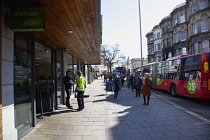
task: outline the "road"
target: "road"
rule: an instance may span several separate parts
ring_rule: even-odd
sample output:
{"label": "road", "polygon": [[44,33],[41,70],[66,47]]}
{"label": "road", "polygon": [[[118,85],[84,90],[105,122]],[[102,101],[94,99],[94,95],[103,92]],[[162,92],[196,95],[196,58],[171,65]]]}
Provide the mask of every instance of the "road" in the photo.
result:
{"label": "road", "polygon": [[197,117],[202,117],[210,121],[210,100],[204,100],[192,98],[181,96],[173,97],[169,92],[158,90],[152,90],[153,93],[158,97],[159,97],[169,103],[182,108],[182,110],[190,111],[191,114],[194,113],[194,115],[200,115]]}

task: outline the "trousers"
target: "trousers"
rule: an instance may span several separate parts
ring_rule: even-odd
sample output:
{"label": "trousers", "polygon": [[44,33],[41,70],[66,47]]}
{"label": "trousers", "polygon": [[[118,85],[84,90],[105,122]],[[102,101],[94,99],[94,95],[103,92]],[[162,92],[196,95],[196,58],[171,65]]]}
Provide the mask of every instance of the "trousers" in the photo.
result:
{"label": "trousers", "polygon": [[66,106],[69,107],[70,105],[70,101],[71,89],[65,89],[67,95],[66,100]]}
{"label": "trousers", "polygon": [[77,91],[77,97],[78,107],[80,108],[84,108],[84,91]]}

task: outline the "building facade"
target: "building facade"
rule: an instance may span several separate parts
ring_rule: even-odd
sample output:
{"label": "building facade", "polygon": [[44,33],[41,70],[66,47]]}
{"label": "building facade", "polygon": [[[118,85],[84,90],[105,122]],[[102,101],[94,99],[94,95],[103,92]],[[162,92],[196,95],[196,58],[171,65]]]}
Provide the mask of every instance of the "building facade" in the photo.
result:
{"label": "building facade", "polygon": [[[210,15],[209,17],[210,11],[210,1],[208,0],[186,0],[186,2],[176,6],[172,11],[169,16],[163,18],[159,24],[159,26],[159,27],[162,32],[160,39],[161,38],[162,47],[160,51],[162,56],[161,61],[164,61],[171,57],[180,55],[193,54],[204,52],[209,52],[210,46],[209,47],[210,35]],[[156,28],[153,28],[152,31],[147,34],[146,35],[148,42],[147,41],[148,47],[148,62],[159,62],[157,55],[155,52],[157,49],[156,45],[159,44],[155,41],[157,36],[153,35],[154,43],[154,53],[152,54],[150,50],[152,50],[152,44],[148,41],[152,39],[151,38],[150,34],[154,34],[157,33],[157,28],[158,26],[155,26]]]}
{"label": "building facade", "polygon": [[153,56],[154,52],[154,47],[153,32],[151,31],[149,32],[148,32],[146,36],[147,38],[148,53],[148,63],[150,63],[154,61],[154,54]]}
{"label": "building facade", "polygon": [[171,22],[171,18],[172,17],[168,16],[164,18],[163,18],[160,23],[160,27],[162,30],[162,60],[166,60],[174,55],[174,53],[172,45],[173,39],[172,41],[173,37],[173,34]]}
{"label": "building facade", "polygon": [[[52,113],[61,106],[65,105],[65,101],[66,95],[64,91],[63,77],[65,76],[67,70],[71,71],[71,81],[74,89],[77,70],[82,72],[88,82],[93,80],[93,72],[91,68],[91,64],[100,64],[100,52],[101,36],[102,32],[101,27],[101,17],[100,0],[85,1],[79,0],[75,1],[63,1],[19,0],[15,1],[11,0],[6,1],[0,2],[0,51],[0,55],[1,61],[0,66],[1,76],[0,105],[0,139],[9,140],[14,140],[19,139],[35,127],[37,119],[43,117],[48,112]],[[89,7],[82,9],[88,5]]]}
{"label": "building facade", "polygon": [[148,62],[147,58],[141,58],[143,59],[139,58],[131,58],[133,59],[128,59],[127,62],[126,66],[125,66],[127,70],[127,75],[131,75],[131,74],[135,75],[136,71],[137,73],[140,67],[141,69],[142,63],[143,60],[143,65],[147,65],[148,63]]}
{"label": "building facade", "polygon": [[154,26],[152,30],[153,34],[154,44],[154,59],[152,59],[156,62],[160,62],[162,59],[162,30],[159,25],[155,25],[157,26]]}

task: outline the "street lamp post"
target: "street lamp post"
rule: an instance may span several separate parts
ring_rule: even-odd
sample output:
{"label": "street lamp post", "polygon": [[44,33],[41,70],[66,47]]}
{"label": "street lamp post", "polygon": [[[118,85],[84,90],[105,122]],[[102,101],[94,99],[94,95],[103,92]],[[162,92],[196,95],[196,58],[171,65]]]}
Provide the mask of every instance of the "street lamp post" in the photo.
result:
{"label": "street lamp post", "polygon": [[141,77],[143,77],[143,65],[142,52],[142,37],[141,24],[141,13],[140,4],[140,0],[138,0],[139,8],[139,22],[140,36],[140,43],[141,57]]}

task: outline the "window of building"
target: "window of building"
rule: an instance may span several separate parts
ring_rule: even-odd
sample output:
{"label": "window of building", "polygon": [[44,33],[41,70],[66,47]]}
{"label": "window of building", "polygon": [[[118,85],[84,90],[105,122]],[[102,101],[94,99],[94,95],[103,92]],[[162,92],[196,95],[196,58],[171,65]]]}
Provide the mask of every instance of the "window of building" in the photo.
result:
{"label": "window of building", "polygon": [[154,41],[156,38],[156,34],[154,34]]}
{"label": "window of building", "polygon": [[186,39],[186,31],[181,31],[180,33],[181,41],[185,41]]}
{"label": "window of building", "polygon": [[170,47],[172,46],[172,38],[167,38],[167,46]]}
{"label": "window of building", "polygon": [[168,54],[168,58],[172,57],[172,53],[170,51]]}
{"label": "window of building", "polygon": [[161,56],[159,56],[157,58],[159,63],[160,61],[161,63]]}
{"label": "window of building", "polygon": [[179,54],[179,50],[177,49],[175,53],[177,57]]}
{"label": "window of building", "polygon": [[161,38],[160,32],[158,32],[157,35],[157,39]]}
{"label": "window of building", "polygon": [[164,56],[162,62],[163,61],[164,61],[168,59],[168,54],[166,52],[165,55],[166,56],[162,55]]}
{"label": "window of building", "polygon": [[197,12],[197,8],[195,3],[192,7],[192,13],[193,13]]}
{"label": "window of building", "polygon": [[174,21],[174,25],[178,24],[177,23],[177,18],[175,18]]}
{"label": "window of building", "polygon": [[193,34],[197,34],[198,32],[198,26],[197,22],[194,22],[193,25]]}
{"label": "window of building", "polygon": [[148,51],[149,54],[152,54],[152,48],[149,48]]}
{"label": "window of building", "polygon": [[199,53],[198,47],[198,43],[194,43],[193,46],[193,53],[195,54]]}
{"label": "window of building", "polygon": [[182,48],[181,50],[181,54],[184,55],[188,54],[187,53],[187,52],[186,48]]}
{"label": "window of building", "polygon": [[199,2],[200,10],[204,9],[208,7],[208,0],[202,0]]}
{"label": "window of building", "polygon": [[201,32],[209,31],[208,30],[208,19],[206,18],[207,19],[202,19],[201,22]]}
{"label": "window of building", "polygon": [[167,47],[167,40],[166,38],[163,42],[163,46],[164,48]]}
{"label": "window of building", "polygon": [[177,37],[179,37],[178,33],[175,33],[175,42],[176,44],[179,40],[179,38]]}
{"label": "window of building", "polygon": [[203,40],[201,44],[202,50],[202,52],[209,52],[209,40],[205,40],[204,41]]}
{"label": "window of building", "polygon": [[161,49],[161,44],[157,44],[157,50],[160,51]]}
{"label": "window of building", "polygon": [[163,28],[163,33],[167,33],[166,28],[167,27]]}
{"label": "window of building", "polygon": [[148,49],[148,54],[151,54],[151,48]]}
{"label": "window of building", "polygon": [[167,26],[166,29],[167,32],[170,32],[171,30],[170,26]]}
{"label": "window of building", "polygon": [[155,51],[158,51],[158,48],[156,44],[155,47]]}
{"label": "window of building", "polygon": [[151,59],[149,57],[148,62],[151,63]]}
{"label": "window of building", "polygon": [[180,16],[180,20],[179,18],[180,22],[180,23],[184,23],[185,21],[185,15]]}
{"label": "window of building", "polygon": [[149,41],[149,43],[153,43],[153,38],[150,38]]}

